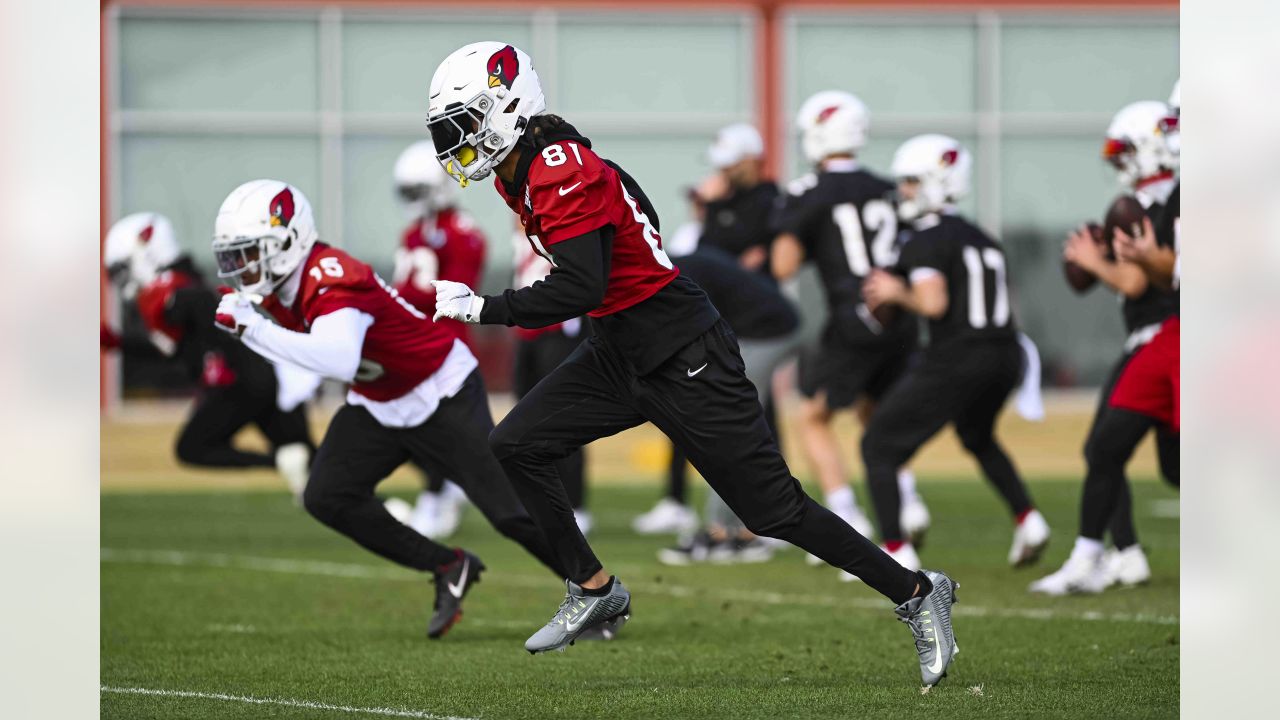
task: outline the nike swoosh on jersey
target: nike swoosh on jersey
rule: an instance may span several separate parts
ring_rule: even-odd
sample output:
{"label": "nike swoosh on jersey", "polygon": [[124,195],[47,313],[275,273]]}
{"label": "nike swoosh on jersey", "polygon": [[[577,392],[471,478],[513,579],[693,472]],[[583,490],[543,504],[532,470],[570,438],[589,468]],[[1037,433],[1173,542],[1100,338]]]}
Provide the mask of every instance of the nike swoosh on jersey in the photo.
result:
{"label": "nike swoosh on jersey", "polygon": [[446,584],[450,593],[456,598],[461,599],[465,588],[469,567],[469,558],[464,555],[464,564],[459,582],[456,586],[451,582]]}
{"label": "nike swoosh on jersey", "polygon": [[568,187],[560,187],[558,191],[560,196],[564,196],[569,192],[573,190],[583,183],[580,181]]}
{"label": "nike swoosh on jersey", "polygon": [[703,365],[695,370],[693,369],[688,369],[687,372],[688,377],[694,377],[707,367],[709,363],[704,363]]}

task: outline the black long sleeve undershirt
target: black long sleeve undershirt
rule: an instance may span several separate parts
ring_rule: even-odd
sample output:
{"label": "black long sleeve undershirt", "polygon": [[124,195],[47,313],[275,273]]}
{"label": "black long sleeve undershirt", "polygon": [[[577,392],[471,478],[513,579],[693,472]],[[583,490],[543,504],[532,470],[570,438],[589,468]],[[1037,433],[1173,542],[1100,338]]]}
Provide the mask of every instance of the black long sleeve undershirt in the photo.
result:
{"label": "black long sleeve undershirt", "polygon": [[582,235],[556,243],[553,247],[554,266],[547,277],[523,288],[506,290],[501,295],[485,296],[480,318],[481,324],[500,324],[533,329],[544,327],[582,316],[601,305],[605,296],[610,269],[613,234],[612,226],[607,225]]}

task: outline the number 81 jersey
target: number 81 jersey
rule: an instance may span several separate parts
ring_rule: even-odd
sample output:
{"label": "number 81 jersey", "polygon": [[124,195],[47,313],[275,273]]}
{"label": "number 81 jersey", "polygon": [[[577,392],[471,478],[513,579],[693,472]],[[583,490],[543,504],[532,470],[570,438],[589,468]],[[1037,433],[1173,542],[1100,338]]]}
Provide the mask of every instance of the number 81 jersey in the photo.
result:
{"label": "number 81 jersey", "polygon": [[455,336],[403,299],[367,265],[339,249],[317,242],[300,269],[299,285],[292,303],[286,306],[276,293],[266,299],[261,306],[282,326],[297,332],[306,332],[318,317],[347,308],[353,308],[374,318],[364,338],[359,369],[350,390],[377,402],[390,401],[407,394],[438,370],[454,346]]}
{"label": "number 81 jersey", "polygon": [[889,339],[894,333],[885,331],[866,308],[861,291],[862,281],[874,268],[892,266],[897,256],[897,213],[890,200],[893,184],[857,167],[851,159],[845,164],[830,160],[824,172],[799,178],[791,183],[775,218],[777,233],[794,235],[804,248],[806,259],[814,263],[822,282],[829,310],[826,338],[852,344],[875,344]]}
{"label": "number 81 jersey", "polygon": [[665,253],[656,227],[644,209],[643,195],[634,183],[624,183],[624,175],[590,149],[590,142],[582,139],[555,142],[521,160],[521,166],[528,162],[524,183],[518,169],[514,192],[498,177],[494,184],[507,205],[518,214],[534,250],[554,264],[554,244],[610,225],[614,231],[606,292],[602,304],[587,314],[592,317],[603,317],[631,307],[652,296],[680,274]]}

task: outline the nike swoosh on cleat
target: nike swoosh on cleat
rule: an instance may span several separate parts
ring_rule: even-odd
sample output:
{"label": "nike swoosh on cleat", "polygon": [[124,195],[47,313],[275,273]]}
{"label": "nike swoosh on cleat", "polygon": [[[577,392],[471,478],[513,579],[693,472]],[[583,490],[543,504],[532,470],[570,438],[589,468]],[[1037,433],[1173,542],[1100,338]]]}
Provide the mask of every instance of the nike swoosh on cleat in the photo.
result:
{"label": "nike swoosh on cleat", "polygon": [[935,649],[935,656],[928,669],[932,673],[937,673],[941,671],[943,666],[941,649],[938,637],[938,631],[935,627],[935,634],[934,641]]}
{"label": "nike swoosh on cleat", "polygon": [[695,370],[691,369],[687,370],[688,377],[694,377],[707,367],[709,363],[705,363],[700,367]]}
{"label": "nike swoosh on cleat", "polygon": [[580,181],[566,188],[562,186],[558,190],[559,195],[562,196],[573,190],[583,183]]}
{"label": "nike swoosh on cleat", "polygon": [[590,611],[583,611],[578,617],[576,623],[571,621],[566,621],[566,632],[575,632],[581,627],[589,615],[591,614]]}
{"label": "nike swoosh on cleat", "polygon": [[461,599],[465,588],[469,567],[469,557],[464,556],[464,564],[459,582],[456,586],[451,582],[446,584],[449,591],[456,599]]}

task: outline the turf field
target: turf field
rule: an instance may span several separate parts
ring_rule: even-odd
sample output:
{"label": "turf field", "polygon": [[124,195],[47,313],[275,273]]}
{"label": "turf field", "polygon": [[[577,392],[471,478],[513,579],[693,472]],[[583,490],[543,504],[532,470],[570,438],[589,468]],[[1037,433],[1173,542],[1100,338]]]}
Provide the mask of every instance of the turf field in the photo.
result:
{"label": "turf field", "polygon": [[1015,573],[1003,565],[1011,530],[993,495],[976,481],[926,474],[921,483],[936,525],[922,554],[927,566],[945,568],[961,583],[955,621],[961,652],[945,683],[922,697],[910,633],[892,614],[888,604],[863,586],[840,583],[833,568],[809,568],[794,549],[763,565],[672,569],[658,565],[653,554],[667,539],[635,537],[626,523],[654,501],[654,488],[614,486],[593,488],[597,551],[633,590],[633,618],[618,641],[579,644],[563,654],[529,657],[521,643],[552,614],[564,590],[515,545],[501,539],[471,510],[455,540],[483,557],[490,570],[468,598],[465,619],[441,642],[424,638],[433,589],[428,580],[379,560],[308,518],[281,493],[256,491],[165,493],[108,490],[102,497],[102,716],[109,718],[328,718],[377,717],[549,718],[1148,717],[1176,717],[1179,703],[1178,520],[1168,510],[1177,494],[1153,481],[1135,483],[1138,524],[1156,575],[1150,586],[1085,598],[1046,599],[1027,595],[1026,583],[1063,561],[1075,528],[1079,481],[1036,476],[1032,490],[1057,533],[1044,566]]}

